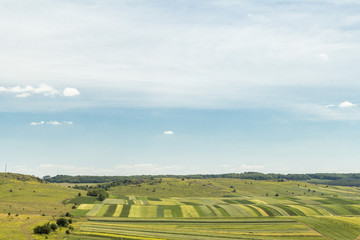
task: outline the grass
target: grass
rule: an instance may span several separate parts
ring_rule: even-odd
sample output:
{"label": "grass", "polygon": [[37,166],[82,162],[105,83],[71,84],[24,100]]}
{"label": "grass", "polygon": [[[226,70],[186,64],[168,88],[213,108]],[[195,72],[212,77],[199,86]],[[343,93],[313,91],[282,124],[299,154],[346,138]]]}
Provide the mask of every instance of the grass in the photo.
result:
{"label": "grass", "polygon": [[[59,186],[55,184],[45,183],[40,182],[33,177],[25,175],[14,174],[6,173],[8,174],[0,173],[0,213],[8,214],[7,213],[26,215],[59,215],[71,211],[71,205],[64,205],[63,202],[66,199],[73,199],[80,191]],[[18,176],[25,176],[22,178]],[[24,180],[17,180],[19,179],[26,179]]]}

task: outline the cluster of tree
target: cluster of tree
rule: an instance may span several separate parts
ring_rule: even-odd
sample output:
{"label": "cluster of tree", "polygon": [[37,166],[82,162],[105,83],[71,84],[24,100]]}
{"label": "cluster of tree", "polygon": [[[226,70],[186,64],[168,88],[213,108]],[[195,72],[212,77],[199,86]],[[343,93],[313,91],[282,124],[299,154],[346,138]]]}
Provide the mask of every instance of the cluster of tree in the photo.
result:
{"label": "cluster of tree", "polygon": [[99,201],[101,201],[105,200],[105,198],[109,197],[108,191],[107,193],[106,190],[102,188],[95,188],[93,189],[88,190],[87,194],[88,196],[92,196],[97,197]]}
{"label": "cluster of tree", "polygon": [[52,230],[54,233],[58,228],[59,227],[67,227],[70,229],[66,230],[67,235],[68,234],[71,233],[69,232],[75,229],[69,224],[72,224],[72,219],[60,218],[56,220],[56,223],[51,223],[49,222],[43,225],[36,226],[33,230],[34,234],[50,234]]}
{"label": "cluster of tree", "polygon": [[136,179],[121,179],[123,180],[119,180],[111,182],[101,184],[95,185],[97,186],[91,185],[76,185],[72,188],[77,189],[79,189],[87,191],[93,189],[101,188],[107,191],[109,188],[117,186],[138,185],[146,182],[147,183],[151,185],[153,185],[158,180]]}
{"label": "cluster of tree", "polygon": [[[98,188],[102,188],[106,190],[112,187],[122,185],[129,185],[140,184],[145,182],[148,183],[152,181],[156,183],[156,179],[163,178],[199,179],[220,178],[248,179],[251,180],[276,180],[280,181],[289,180],[299,181],[318,182],[313,180],[318,180],[322,183],[330,185],[360,186],[360,173],[351,173],[347,174],[341,173],[325,173],[303,174],[285,174],[267,173],[267,174],[256,172],[246,172],[242,173],[211,174],[180,175],[151,175],[129,176],[78,176],[58,175],[53,177],[45,176],[44,180],[58,183],[62,182],[75,183],[105,183],[96,187]],[[90,189],[92,187],[79,186],[74,188],[86,190]]]}

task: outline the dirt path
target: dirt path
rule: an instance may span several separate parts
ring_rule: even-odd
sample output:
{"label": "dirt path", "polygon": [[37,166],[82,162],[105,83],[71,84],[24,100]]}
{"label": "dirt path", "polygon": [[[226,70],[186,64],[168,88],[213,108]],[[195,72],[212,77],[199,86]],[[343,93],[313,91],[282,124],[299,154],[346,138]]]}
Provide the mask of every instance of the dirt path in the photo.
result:
{"label": "dirt path", "polygon": [[32,234],[27,230],[27,228],[28,226],[36,223],[36,222],[40,222],[38,221],[31,221],[33,222],[28,222],[24,224],[21,225],[20,228],[21,231],[25,236],[27,240],[33,240]]}

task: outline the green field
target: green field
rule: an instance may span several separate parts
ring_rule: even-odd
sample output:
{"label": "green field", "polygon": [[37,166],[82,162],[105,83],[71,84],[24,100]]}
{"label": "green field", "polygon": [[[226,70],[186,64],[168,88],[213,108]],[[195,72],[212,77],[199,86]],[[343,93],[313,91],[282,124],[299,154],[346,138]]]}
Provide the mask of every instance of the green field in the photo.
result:
{"label": "green field", "polygon": [[103,201],[99,201],[95,198],[86,196],[86,192],[58,185],[46,183],[34,178],[23,179],[19,176],[1,174],[0,204],[2,212],[0,216],[0,239],[32,239],[45,239],[45,236],[32,234],[32,228],[38,224],[53,220],[67,212],[74,215],[74,231],[69,235],[65,235],[64,230],[49,235],[47,239],[190,239],[322,239],[356,239],[360,234],[360,190],[355,187],[326,186],[321,184],[312,184],[301,182],[256,181],[233,179],[197,179],[186,180],[171,178],[155,179],[151,184],[120,186],[116,186],[109,189],[110,196]]}

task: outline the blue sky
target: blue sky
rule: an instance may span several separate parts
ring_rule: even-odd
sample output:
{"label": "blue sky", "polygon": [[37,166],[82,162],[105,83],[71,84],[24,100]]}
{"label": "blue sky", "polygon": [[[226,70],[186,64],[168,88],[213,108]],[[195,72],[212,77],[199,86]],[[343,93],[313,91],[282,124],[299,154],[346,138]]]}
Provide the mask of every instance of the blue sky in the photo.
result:
{"label": "blue sky", "polygon": [[360,31],[359,2],[350,0],[296,1],[235,1],[231,0],[193,1],[47,1],[40,0],[29,2],[12,0],[0,2],[0,124],[1,166],[7,164],[10,171],[38,175],[73,174],[108,175],[215,173],[253,171],[290,173],[323,172],[360,172],[357,164],[360,111],[359,89]]}

